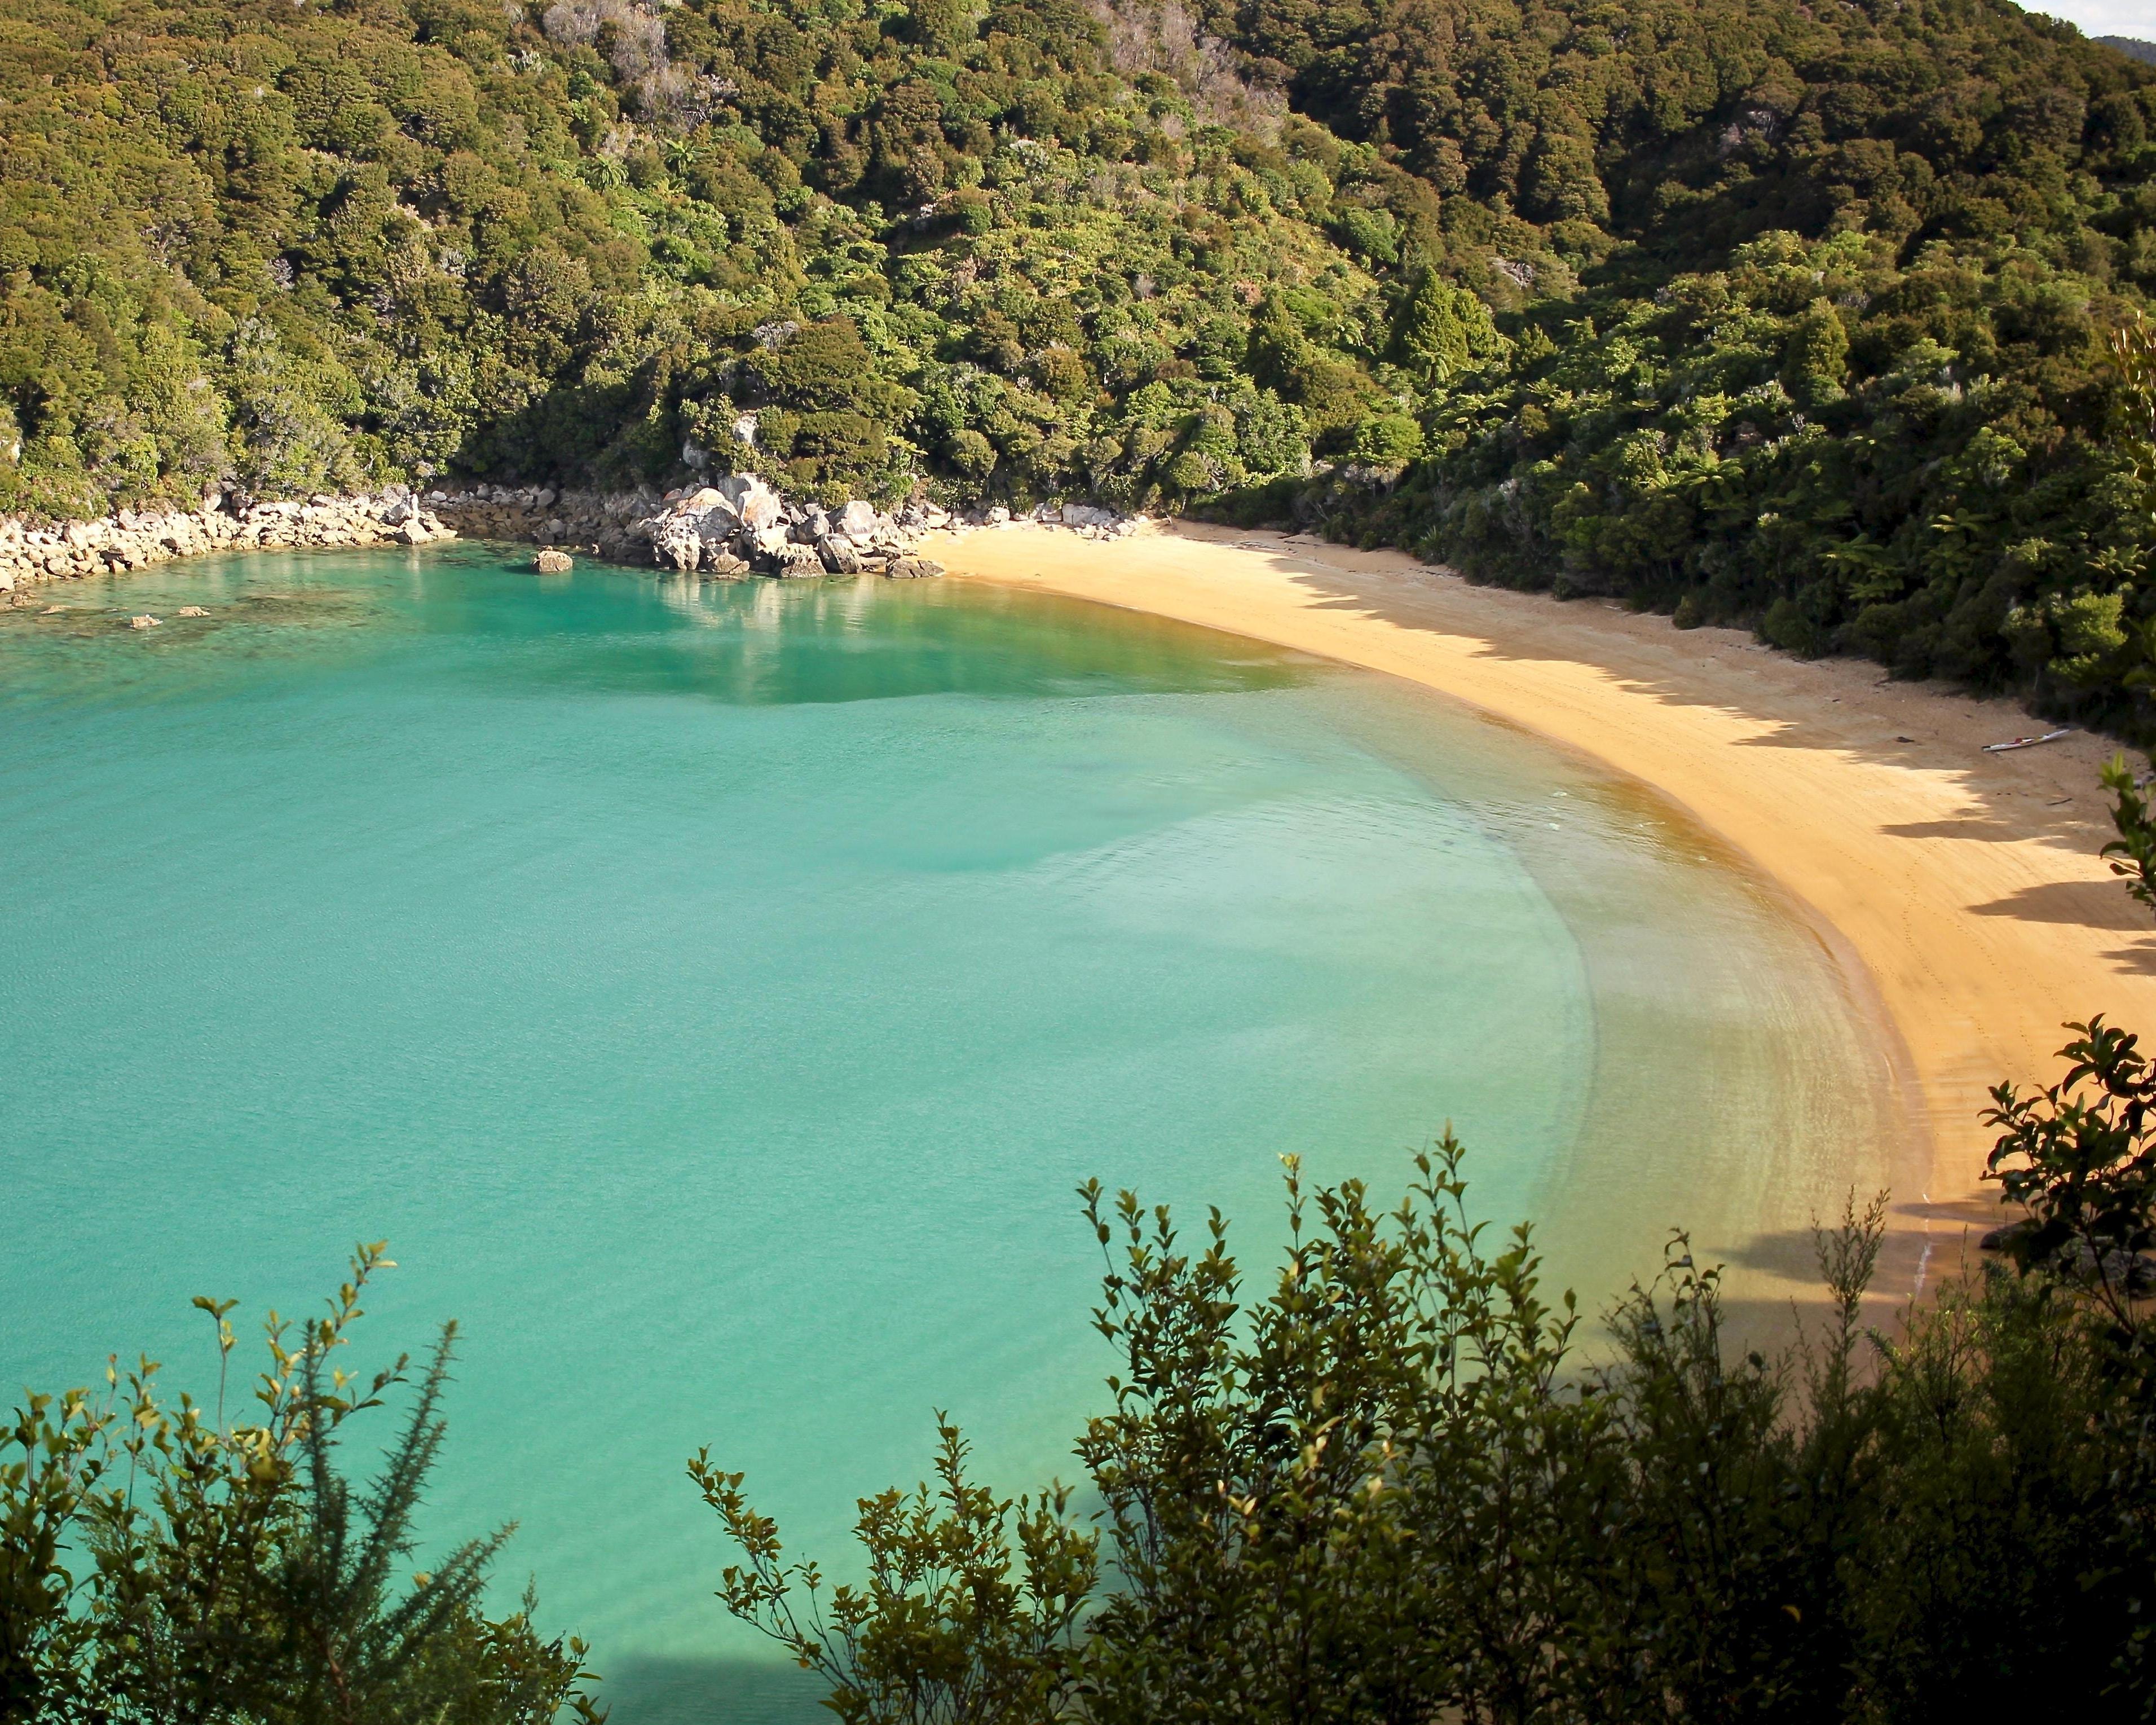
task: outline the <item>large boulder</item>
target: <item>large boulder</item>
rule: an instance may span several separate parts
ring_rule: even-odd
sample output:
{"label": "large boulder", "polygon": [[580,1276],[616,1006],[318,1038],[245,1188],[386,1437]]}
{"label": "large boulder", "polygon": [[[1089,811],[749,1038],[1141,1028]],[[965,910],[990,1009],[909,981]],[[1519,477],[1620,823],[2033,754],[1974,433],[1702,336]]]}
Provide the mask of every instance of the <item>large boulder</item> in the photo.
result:
{"label": "large boulder", "polygon": [[855,576],[862,573],[862,562],[860,555],[850,538],[839,534],[827,534],[819,542],[817,548],[824,567],[833,574]]}
{"label": "large boulder", "polygon": [[567,553],[552,547],[538,550],[534,559],[534,570],[540,573],[558,573],[569,572],[573,567],[573,558]]}
{"label": "large boulder", "polygon": [[741,547],[752,564],[761,572],[776,572],[781,556],[792,546],[790,531],[783,526],[767,526],[747,531],[744,535],[745,542]]}
{"label": "large boulder", "polygon": [[785,520],[784,501],[760,479],[753,475],[731,475],[716,481],[714,487],[747,528],[762,529],[777,525]]}
{"label": "large boulder", "polygon": [[653,531],[652,540],[654,558],[660,564],[685,572],[696,570],[702,561],[706,545],[694,517],[672,516],[662,521]]}
{"label": "large boulder", "polygon": [[1104,527],[1114,525],[1117,518],[1113,511],[1081,503],[1066,502],[1061,506],[1060,513],[1062,525],[1071,527]]}
{"label": "large boulder", "polygon": [[856,499],[845,504],[833,521],[834,531],[853,540],[859,541],[869,539],[885,521],[871,504]]}

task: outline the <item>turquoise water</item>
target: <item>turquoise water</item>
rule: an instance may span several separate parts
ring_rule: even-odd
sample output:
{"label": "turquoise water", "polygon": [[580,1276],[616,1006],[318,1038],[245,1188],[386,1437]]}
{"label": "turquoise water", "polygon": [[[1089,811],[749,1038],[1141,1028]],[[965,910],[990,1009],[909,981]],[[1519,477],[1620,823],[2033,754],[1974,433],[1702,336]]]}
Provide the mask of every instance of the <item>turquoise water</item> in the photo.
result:
{"label": "turquoise water", "polygon": [[211,1368],[198,1291],[300,1309],[334,1282],[352,1240],[388,1236],[399,1264],[371,1302],[362,1358],[415,1346],[452,1315],[465,1332],[433,1527],[454,1533],[517,1517],[505,1579],[537,1576],[546,1621],[591,1638],[623,1722],[799,1711],[798,1694],[710,1598],[727,1552],[680,1466],[709,1444],[802,1548],[843,1562],[853,1498],[923,1471],[939,1406],[976,1435],[981,1473],[1015,1490],[1071,1468],[1067,1444],[1109,1363],[1084,1314],[1100,1262],[1072,1194],[1088,1176],[1188,1207],[1219,1203],[1259,1256],[1273,1238],[1281,1153],[1397,1189],[1411,1147],[1455,1122],[1489,1214],[1546,1216],[1563,1266],[1597,1293],[1653,1265],[1665,1224],[1688,1219],[1727,1250],[1788,1229],[1847,1183],[1880,1184],[1892,1134],[1864,1018],[1810,934],[1677,819],[1588,768],[1412,691],[1263,646],[1075,603],[948,583],[696,584],[602,567],[540,581],[483,547],[232,560],[49,590],[64,613],[1,612],[0,1181],[10,1225],[0,1274],[0,1384],[86,1382],[107,1352],[147,1348],[198,1387]]}

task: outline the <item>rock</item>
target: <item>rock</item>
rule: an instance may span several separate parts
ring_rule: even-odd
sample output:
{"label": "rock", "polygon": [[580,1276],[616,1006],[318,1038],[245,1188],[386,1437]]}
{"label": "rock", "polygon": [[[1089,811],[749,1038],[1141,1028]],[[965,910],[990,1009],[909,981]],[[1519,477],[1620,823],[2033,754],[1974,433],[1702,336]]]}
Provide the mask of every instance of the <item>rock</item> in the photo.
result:
{"label": "rock", "polygon": [[741,580],[752,573],[750,564],[728,550],[721,549],[714,555],[710,563],[710,571],[716,578],[723,580]]}
{"label": "rock", "polygon": [[865,540],[871,536],[880,526],[887,524],[871,504],[856,500],[845,504],[834,521],[836,532],[856,541]]}
{"label": "rock", "polygon": [[843,535],[826,534],[819,541],[816,547],[824,567],[834,574],[857,576],[862,572],[862,559],[850,539]]}
{"label": "rock", "polygon": [[990,507],[986,515],[987,524],[992,526],[1000,526],[1009,523],[1012,517],[1009,509],[1000,506]]}
{"label": "rock", "polygon": [[132,616],[129,619],[129,628],[137,630],[144,630],[161,626],[161,620],[147,614]]}
{"label": "rock", "polygon": [[542,548],[535,556],[533,566],[536,572],[541,573],[559,573],[569,572],[573,567],[573,560],[568,553],[552,547]]}
{"label": "rock", "polygon": [[724,494],[714,487],[706,486],[681,498],[675,506],[677,513],[692,515],[701,515],[714,507],[729,501]]}
{"label": "rock", "polygon": [[1061,521],[1065,526],[1100,528],[1112,526],[1116,519],[1114,511],[1090,505],[1066,502],[1061,506],[1060,514]]}
{"label": "rock", "polygon": [[911,556],[901,556],[891,559],[886,572],[891,578],[901,579],[937,578],[944,573],[943,567],[931,560]]}
{"label": "rock", "polygon": [[705,543],[694,517],[673,516],[665,519],[651,537],[654,557],[660,563],[685,572],[696,569],[703,559]]}
{"label": "rock", "polygon": [[390,534],[393,540],[410,546],[417,546],[428,542],[430,536],[423,521],[415,516],[398,524]]}
{"label": "rock", "polygon": [[731,475],[715,482],[715,487],[746,526],[752,529],[769,528],[783,521],[786,513],[783,501],[761,480],[752,475]]}
{"label": "rock", "polygon": [[766,526],[749,534],[750,559],[759,567],[774,567],[791,544],[790,531],[783,526]]}
{"label": "rock", "polygon": [[177,614],[180,618],[205,618],[210,614],[207,608],[200,606],[190,605],[181,608]]}

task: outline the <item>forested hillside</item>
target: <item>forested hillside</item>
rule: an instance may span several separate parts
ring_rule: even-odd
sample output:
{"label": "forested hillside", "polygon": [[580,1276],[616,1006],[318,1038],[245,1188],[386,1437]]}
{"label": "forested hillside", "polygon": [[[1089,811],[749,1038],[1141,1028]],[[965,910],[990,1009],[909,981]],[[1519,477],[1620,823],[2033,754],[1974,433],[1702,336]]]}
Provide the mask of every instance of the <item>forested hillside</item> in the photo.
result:
{"label": "forested hillside", "polygon": [[1320,521],[1339,536],[1409,545],[1493,581],[1618,593],[1695,619],[1752,621],[1779,645],[1871,652],[1903,674],[1963,677],[2128,725],[2143,722],[2149,470],[2123,442],[2137,407],[2104,346],[2156,285],[2156,70],[2001,3],[1437,0],[760,0],[175,3],[0,0],[0,509],[64,516],[230,482],[256,495],[336,490],[383,476],[679,482],[695,470],[752,469],[802,491],[1059,497]]}

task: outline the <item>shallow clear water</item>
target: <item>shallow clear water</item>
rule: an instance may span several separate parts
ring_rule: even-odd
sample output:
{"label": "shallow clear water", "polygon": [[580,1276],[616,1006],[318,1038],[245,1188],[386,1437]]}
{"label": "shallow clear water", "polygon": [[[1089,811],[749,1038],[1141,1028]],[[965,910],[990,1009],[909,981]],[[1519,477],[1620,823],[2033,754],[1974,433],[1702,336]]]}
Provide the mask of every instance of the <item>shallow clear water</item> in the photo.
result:
{"label": "shallow clear water", "polygon": [[465,1326],[449,1449],[429,1522],[445,1533],[519,1518],[504,1578],[538,1577],[547,1622],[587,1634],[624,1724],[801,1710],[798,1688],[723,1620],[710,1591],[728,1553],[680,1471],[698,1445],[739,1468],[796,1547],[843,1562],[853,1498],[922,1471],[939,1406],[975,1434],[981,1472],[1014,1490],[1071,1470],[1067,1444],[1109,1363],[1085,1316],[1099,1261],[1072,1194],[1084,1178],[1229,1214],[1254,1256],[1275,1240],[1280,1153],[1396,1192],[1412,1149],[1453,1120],[1487,1214],[1543,1218],[1560,1267],[1597,1298],[1653,1266],[1667,1224],[1760,1262],[1813,1212],[1886,1180],[1894,1127],[1872,1030],[1803,923],[1642,793],[1429,696],[1278,650],[1115,612],[957,583],[695,584],[606,567],[538,581],[485,548],[232,560],[48,590],[64,613],[0,612],[1,1171],[9,1244],[0,1265],[0,1384],[87,1382],[107,1352],[147,1348],[198,1388],[211,1361],[197,1291],[298,1309],[333,1283],[352,1240],[388,1236],[399,1262],[371,1304],[366,1357],[416,1345],[446,1316]]}

